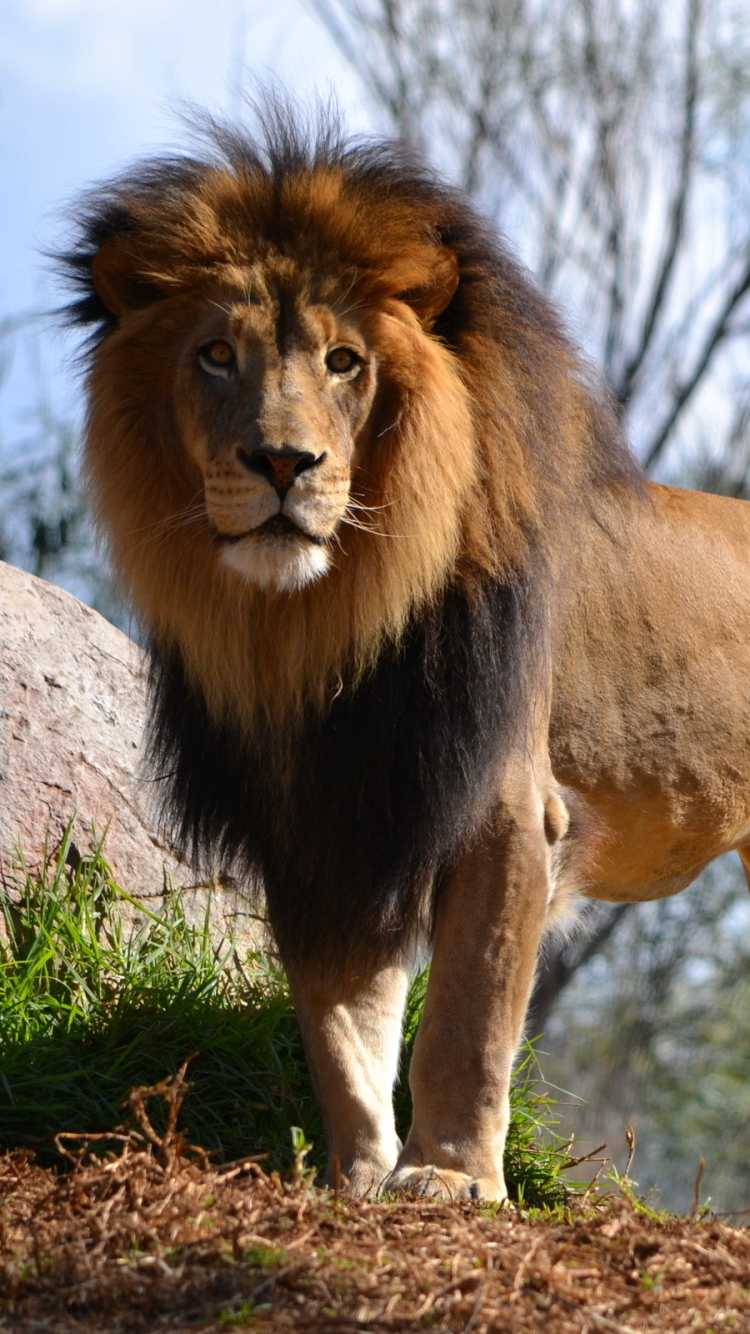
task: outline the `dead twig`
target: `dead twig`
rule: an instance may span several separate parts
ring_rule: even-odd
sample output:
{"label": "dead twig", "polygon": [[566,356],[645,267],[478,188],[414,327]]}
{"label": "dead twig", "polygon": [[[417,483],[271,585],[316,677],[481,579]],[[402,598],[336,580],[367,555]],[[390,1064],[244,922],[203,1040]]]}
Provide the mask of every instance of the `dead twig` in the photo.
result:
{"label": "dead twig", "polygon": [[633,1161],[636,1145],[636,1136],[634,1126],[628,1125],[625,1129],[625,1136],[629,1150],[629,1154],[624,1173],[624,1177],[628,1178],[631,1166]]}
{"label": "dead twig", "polygon": [[706,1162],[705,1158],[701,1157],[699,1164],[694,1187],[694,1198],[690,1213],[690,1218],[695,1219],[699,1210],[700,1200],[700,1189],[703,1177],[706,1167]]}

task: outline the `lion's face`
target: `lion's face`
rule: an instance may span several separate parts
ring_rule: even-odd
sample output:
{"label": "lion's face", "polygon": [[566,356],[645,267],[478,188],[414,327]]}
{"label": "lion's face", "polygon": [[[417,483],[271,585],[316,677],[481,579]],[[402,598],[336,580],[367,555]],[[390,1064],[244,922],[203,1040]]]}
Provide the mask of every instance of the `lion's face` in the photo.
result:
{"label": "lion's face", "polygon": [[202,474],[206,508],[221,562],[249,582],[264,588],[289,590],[303,586],[328,571],[339,526],[346,521],[352,499],[352,479],[361,454],[376,385],[376,355],[362,322],[297,293],[284,296],[256,284],[250,293],[223,293],[203,302],[183,351],[176,395],[177,416],[184,446]]}
{"label": "lion's face", "polygon": [[[438,325],[457,296],[461,269],[456,252],[442,243],[430,203],[416,209],[362,185],[353,188],[339,169],[291,176],[279,197],[259,172],[214,171],[151,198],[148,182],[126,183],[127,208],[96,228],[91,251],[75,262],[86,274],[85,308],[100,323],[90,362],[85,464],[94,511],[124,589],[154,642],[176,647],[217,717],[241,719],[252,729],[261,711],[271,721],[300,717],[308,703],[321,708],[344,679],[359,680],[450,582],[510,559],[525,498],[511,487],[507,522],[496,520],[475,403],[484,360],[481,341],[450,340]],[[518,452],[515,430],[502,425],[503,459],[509,466]]]}

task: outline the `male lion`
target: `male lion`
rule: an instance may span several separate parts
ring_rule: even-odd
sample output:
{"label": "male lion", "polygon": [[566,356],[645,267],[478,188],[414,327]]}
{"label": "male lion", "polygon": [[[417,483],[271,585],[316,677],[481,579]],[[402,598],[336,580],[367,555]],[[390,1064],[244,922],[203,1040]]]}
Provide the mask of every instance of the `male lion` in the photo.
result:
{"label": "male lion", "polygon": [[[750,506],[647,483],[623,441],[613,410],[545,300],[463,198],[397,145],[347,144],[329,124],[307,133],[279,108],[269,113],[262,143],[212,123],[203,156],[148,161],[87,197],[67,269],[79,287],[71,318],[92,330],[86,465],[96,511],[120,578],[144,625],[152,650],[152,755],[162,777],[165,816],[177,843],[262,885],[279,949],[288,970],[331,1154],[357,1193],[381,1189],[501,1200],[509,1082],[542,934],[571,887],[616,903],[665,896],[685,887],[711,859],[734,847],[750,861]],[[428,994],[411,1067],[414,1121],[403,1148],[395,1133],[391,1099],[410,967],[427,942],[433,951]]]}

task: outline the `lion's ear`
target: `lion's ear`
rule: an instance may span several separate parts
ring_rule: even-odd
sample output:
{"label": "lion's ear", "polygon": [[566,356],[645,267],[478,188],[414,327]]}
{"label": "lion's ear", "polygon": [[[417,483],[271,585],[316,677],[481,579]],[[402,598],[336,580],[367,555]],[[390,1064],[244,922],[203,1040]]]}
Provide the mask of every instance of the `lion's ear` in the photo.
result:
{"label": "lion's ear", "polygon": [[104,242],[93,259],[91,267],[92,283],[97,294],[111,312],[119,317],[130,311],[142,309],[165,296],[155,283],[144,278],[139,271],[139,262],[135,256],[129,234],[112,237]]}
{"label": "lion's ear", "polygon": [[399,292],[396,297],[412,308],[425,328],[429,330],[439,316],[448,306],[452,300],[459,285],[460,273],[458,260],[454,252],[443,246],[436,256],[428,282]]}

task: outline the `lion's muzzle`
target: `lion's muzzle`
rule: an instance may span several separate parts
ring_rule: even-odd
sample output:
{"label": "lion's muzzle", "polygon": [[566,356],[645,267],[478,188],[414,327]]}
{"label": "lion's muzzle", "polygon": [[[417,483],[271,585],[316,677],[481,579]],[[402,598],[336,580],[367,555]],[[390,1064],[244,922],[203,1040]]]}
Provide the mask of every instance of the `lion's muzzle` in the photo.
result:
{"label": "lion's muzzle", "polygon": [[236,451],[238,460],[250,471],[264,477],[283,499],[302,473],[322,463],[326,456],[325,451],[317,456],[312,451],[299,451],[290,446],[256,448],[250,452],[239,446]]}

